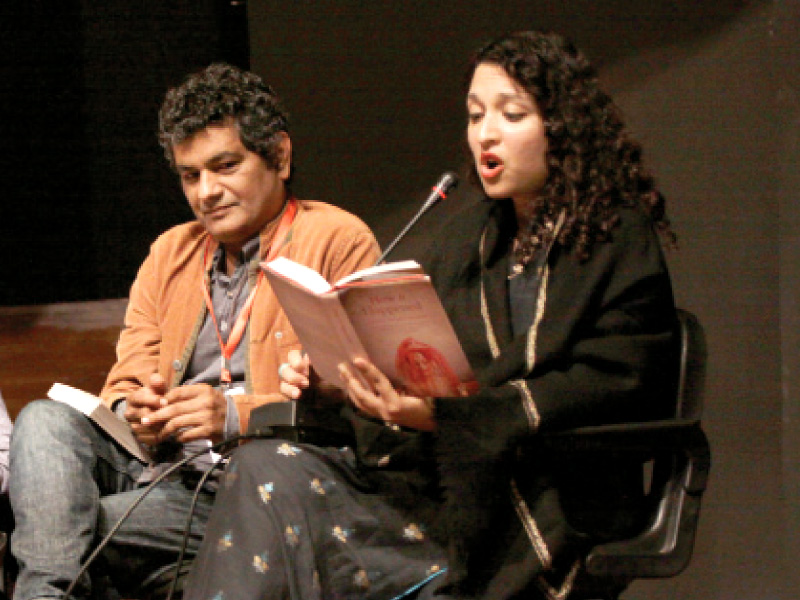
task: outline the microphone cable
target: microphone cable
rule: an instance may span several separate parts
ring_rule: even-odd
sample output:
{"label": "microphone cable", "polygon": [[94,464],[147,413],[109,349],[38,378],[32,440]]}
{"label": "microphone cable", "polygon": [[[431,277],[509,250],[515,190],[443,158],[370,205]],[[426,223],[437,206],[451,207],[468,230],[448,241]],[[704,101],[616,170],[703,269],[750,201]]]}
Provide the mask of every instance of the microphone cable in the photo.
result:
{"label": "microphone cable", "polygon": [[[211,450],[226,455],[230,454],[235,448],[223,450],[228,444],[235,444],[243,440],[274,437],[273,433],[267,428],[266,432],[258,430],[252,433],[240,435],[218,443],[189,455],[172,465],[146,486],[140,496],[130,505],[100,542],[84,563],[77,575],[72,581],[62,596],[63,600],[68,600],[80,579],[88,570],[91,565],[134,510],[150,493],[159,484],[167,477],[194,459],[205,454]],[[200,483],[205,483],[206,476],[217,467],[216,463],[202,477]],[[203,485],[199,485],[194,494],[199,495],[198,491]],[[197,500],[193,498],[193,506]]]}
{"label": "microphone cable", "polygon": [[202,476],[196,485],[192,499],[188,511],[187,520],[178,557],[175,564],[174,571],[169,590],[165,600],[171,600],[177,588],[177,584],[180,578],[180,573],[188,543],[192,523],[194,514],[199,497],[204,485],[211,475],[236,448],[232,448],[226,450]]}
{"label": "microphone cable", "polygon": [[[165,600],[172,600],[180,577],[180,571],[187,546],[191,525],[199,494],[208,478],[220,463],[236,449],[232,448],[224,453],[203,475],[196,487],[190,507],[182,543],[169,590]],[[297,581],[297,573],[294,567],[285,532],[281,531],[281,520],[273,503],[269,503],[265,508],[269,518],[272,522],[275,532],[281,539],[280,548],[285,564],[286,578],[290,600],[300,600],[299,585]],[[248,437],[266,438],[269,436],[252,434]]]}

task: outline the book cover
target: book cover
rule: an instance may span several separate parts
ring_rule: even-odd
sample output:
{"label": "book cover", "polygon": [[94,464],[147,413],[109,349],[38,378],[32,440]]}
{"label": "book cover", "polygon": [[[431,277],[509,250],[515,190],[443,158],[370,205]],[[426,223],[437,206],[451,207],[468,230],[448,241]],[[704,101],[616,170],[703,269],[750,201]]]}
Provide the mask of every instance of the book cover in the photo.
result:
{"label": "book cover", "polygon": [[366,357],[388,377],[397,388],[417,396],[464,396],[478,389],[474,375],[443,307],[428,277],[413,260],[369,268],[349,276],[332,285],[311,269],[282,257],[263,266],[274,291],[319,375],[330,383],[341,386],[336,365],[359,356]]}
{"label": "book cover", "polygon": [[151,463],[151,458],[145,447],[136,439],[129,424],[118,416],[96,396],[89,393],[64,384],[54,383],[48,393],[48,398],[68,405],[83,413],[114,439],[127,451],[135,457],[145,463]]}

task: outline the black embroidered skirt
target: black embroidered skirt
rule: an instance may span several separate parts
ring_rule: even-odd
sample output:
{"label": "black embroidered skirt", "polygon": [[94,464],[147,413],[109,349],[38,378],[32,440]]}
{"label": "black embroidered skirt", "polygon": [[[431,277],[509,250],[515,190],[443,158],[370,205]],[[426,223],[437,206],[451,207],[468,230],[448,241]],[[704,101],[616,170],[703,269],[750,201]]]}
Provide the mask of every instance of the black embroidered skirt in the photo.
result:
{"label": "black embroidered skirt", "polygon": [[422,496],[397,500],[381,493],[359,472],[351,449],[321,448],[278,440],[257,440],[237,449],[223,477],[201,550],[194,563],[185,594],[187,600],[243,600],[297,598],[305,600],[386,600],[426,596],[444,580],[445,551],[429,534],[429,524],[423,521],[441,510],[435,500]]}

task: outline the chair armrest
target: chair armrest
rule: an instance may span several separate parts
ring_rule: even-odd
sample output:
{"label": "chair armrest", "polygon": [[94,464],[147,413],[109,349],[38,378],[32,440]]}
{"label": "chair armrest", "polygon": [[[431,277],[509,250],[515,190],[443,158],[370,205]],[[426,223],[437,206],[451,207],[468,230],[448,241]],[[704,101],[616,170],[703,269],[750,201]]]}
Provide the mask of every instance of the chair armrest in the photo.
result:
{"label": "chair armrest", "polygon": [[665,420],[584,427],[568,430],[542,434],[540,441],[545,448],[558,452],[575,453],[596,453],[600,452],[615,453],[639,454],[644,457],[661,452],[671,452],[684,454],[692,465],[690,478],[685,483],[686,492],[700,494],[706,489],[711,459],[708,442],[698,419],[670,419]]}
{"label": "chair armrest", "polygon": [[[675,471],[659,492],[657,507],[649,526],[634,538],[602,544],[593,548],[586,561],[586,570],[591,576],[608,577],[671,577],[682,571],[690,560],[700,508],[701,497],[707,485],[711,459],[708,442],[698,419],[670,419],[669,420],[596,426],[543,434],[540,441],[550,451],[576,454],[605,453],[614,455],[631,454],[645,459],[655,457],[657,462],[665,458]],[[683,457],[679,461],[670,457]]]}

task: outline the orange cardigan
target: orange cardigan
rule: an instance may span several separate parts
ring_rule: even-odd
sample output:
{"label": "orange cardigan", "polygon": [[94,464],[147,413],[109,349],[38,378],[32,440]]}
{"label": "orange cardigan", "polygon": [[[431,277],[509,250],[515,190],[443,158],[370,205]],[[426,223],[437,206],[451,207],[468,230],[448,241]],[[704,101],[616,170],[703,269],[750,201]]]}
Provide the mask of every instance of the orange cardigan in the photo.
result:
{"label": "orange cardigan", "polygon": [[[110,406],[145,384],[152,373],[158,372],[174,387],[180,384],[196,343],[197,337],[206,312],[201,286],[204,278],[204,248],[209,235],[198,222],[190,222],[170,229],[155,241],[132,286],[123,329],[117,345],[117,361],[109,373],[101,397]],[[286,257],[315,269],[331,282],[362,268],[373,265],[379,255],[379,248],[371,231],[361,220],[347,212],[322,202],[301,200],[292,226],[278,255]],[[246,394],[235,396],[242,431],[246,431],[251,409],[267,402],[281,400],[277,370],[291,349],[300,348],[299,342],[270,288],[268,281],[264,278],[257,292],[246,337],[242,342],[247,344]],[[279,214],[261,233],[261,258],[265,258],[280,218]],[[251,284],[257,276],[257,269],[250,269]],[[212,240],[209,252],[214,253],[218,245]]]}

